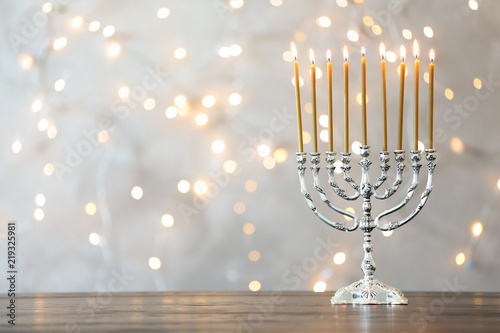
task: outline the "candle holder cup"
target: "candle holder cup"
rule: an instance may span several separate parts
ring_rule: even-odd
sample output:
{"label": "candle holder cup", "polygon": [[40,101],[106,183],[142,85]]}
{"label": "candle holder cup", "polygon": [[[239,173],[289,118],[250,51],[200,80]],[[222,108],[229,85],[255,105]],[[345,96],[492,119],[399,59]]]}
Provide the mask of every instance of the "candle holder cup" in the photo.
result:
{"label": "candle holder cup", "polygon": [[351,232],[359,228],[363,231],[364,239],[363,247],[364,257],[361,266],[364,275],[362,279],[338,290],[331,299],[331,304],[408,304],[408,301],[400,290],[374,279],[374,274],[376,266],[372,256],[373,248],[371,240],[371,233],[375,228],[382,231],[391,231],[403,226],[415,217],[425,205],[432,190],[436,156],[436,149],[426,149],[425,154],[427,162],[427,183],[417,207],[407,216],[403,219],[398,221],[392,221],[384,225],[380,224],[382,218],[400,209],[410,202],[419,183],[419,175],[422,164],[420,163],[422,150],[411,150],[412,181],[403,200],[393,207],[380,213],[373,219],[371,213],[371,199],[384,200],[390,198],[399,190],[403,180],[405,150],[394,150],[396,163],[396,178],[392,185],[382,193],[377,192],[387,179],[389,168],[389,151],[380,152],[380,163],[381,174],[375,183],[370,182],[369,168],[372,163],[369,159],[369,146],[362,144],[360,153],[361,157],[359,164],[362,172],[360,183],[356,183],[350,175],[351,165],[351,153],[341,153],[342,171],[344,180],[354,190],[354,194],[350,195],[335,182],[336,152],[326,152],[326,169],[328,176],[328,183],[335,194],[344,200],[354,201],[361,197],[363,201],[362,207],[363,213],[361,219],[353,213],[340,208],[330,201],[320,183],[320,153],[310,153],[311,169],[314,187],[322,201],[331,209],[353,220],[353,224],[350,228],[343,222],[332,221],[319,212],[313,201],[306,185],[305,176],[307,153],[297,153],[297,167],[302,194],[313,213],[326,224],[340,231]]}

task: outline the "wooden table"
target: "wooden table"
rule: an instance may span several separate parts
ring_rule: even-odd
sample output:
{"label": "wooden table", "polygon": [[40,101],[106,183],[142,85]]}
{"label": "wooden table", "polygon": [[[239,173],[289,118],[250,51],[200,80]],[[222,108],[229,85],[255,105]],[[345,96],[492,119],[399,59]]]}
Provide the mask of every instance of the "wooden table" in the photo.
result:
{"label": "wooden table", "polygon": [[406,306],[333,306],[328,302],[333,293],[291,292],[170,292],[164,293],[76,294],[48,294],[18,295],[16,301],[16,327],[7,324],[6,309],[7,300],[5,293],[0,297],[3,311],[0,326],[0,332],[190,332],[194,331],[207,332],[418,332],[500,332],[500,293],[437,293],[421,292],[405,293],[411,303]]}

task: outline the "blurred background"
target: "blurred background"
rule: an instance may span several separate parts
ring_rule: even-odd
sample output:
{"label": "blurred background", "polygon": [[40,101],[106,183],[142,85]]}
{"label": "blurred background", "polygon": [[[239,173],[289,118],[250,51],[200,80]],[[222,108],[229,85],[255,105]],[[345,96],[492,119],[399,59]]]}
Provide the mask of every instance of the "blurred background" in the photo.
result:
{"label": "blurred background", "polygon": [[[500,30],[498,2],[467,0],[426,1],[292,0],[88,1],[6,1],[2,4],[0,51],[1,142],[0,235],[2,242],[0,266],[6,271],[6,233],[8,220],[18,222],[18,292],[62,292],[107,291],[118,274],[122,279],[117,291],[250,290],[310,290],[330,292],[361,278],[362,232],[344,233],[332,229],[313,216],[300,193],[296,167],[297,136],[291,41],[296,42],[300,67],[306,151],[311,151],[311,102],[308,49],[316,50],[320,151],[326,151],[327,80],[325,52],[330,48],[333,55],[334,123],[334,147],[338,152],[343,147],[343,111],[342,46],[349,46],[351,67],[350,123],[354,178],[359,181],[359,143],[361,139],[360,74],[360,47],[367,48],[368,138],[373,157],[372,178],[379,177],[378,154],[382,144],[381,90],[379,44],[384,41],[387,51],[389,150],[396,149],[399,48],[404,44],[408,52],[403,147],[408,151],[413,138],[413,39],[419,40],[421,52],[420,146],[428,146],[428,52],[433,47],[436,53],[434,138],[438,154],[434,190],[425,208],[413,221],[392,233],[373,232],[377,278],[403,290],[450,290],[455,285],[466,291],[500,291],[499,233],[500,153],[497,108],[500,103]],[[374,203],[374,214],[395,205],[404,197],[404,188],[391,201]],[[361,212],[360,203],[333,199],[341,207]],[[333,219],[350,223],[332,212],[314,196],[320,210]],[[418,204],[413,201],[389,220],[402,219]],[[394,155],[388,183],[394,181]],[[407,162],[405,187],[411,170]]]}

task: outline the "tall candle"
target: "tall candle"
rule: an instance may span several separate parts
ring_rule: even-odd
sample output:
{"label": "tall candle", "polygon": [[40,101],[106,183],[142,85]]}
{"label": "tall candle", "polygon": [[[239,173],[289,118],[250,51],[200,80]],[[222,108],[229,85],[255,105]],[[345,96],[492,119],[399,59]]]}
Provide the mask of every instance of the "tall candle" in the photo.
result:
{"label": "tall candle", "polygon": [[348,74],[349,65],[348,60],[348,51],[345,45],[343,50],[344,62],[344,150],[347,154],[349,151],[349,111],[349,98],[348,79],[349,75]]}
{"label": "tall candle", "polygon": [[418,59],[419,53],[419,49],[418,45],[417,40],[415,40],[413,46],[413,51],[415,58],[415,94],[414,92],[415,100],[414,125],[414,150],[418,150],[418,127],[419,95],[419,65],[420,61]]}
{"label": "tall candle", "polygon": [[297,51],[294,43],[292,41],[291,46],[291,48],[294,59],[295,75],[295,88],[296,102],[297,114],[298,134],[299,148],[299,152],[303,152],[303,136],[302,129],[301,110],[300,93],[299,74],[299,70],[297,58]]}
{"label": "tall candle", "polygon": [[362,58],[361,56],[361,61],[362,85],[362,137],[363,145],[367,145],[367,128],[366,101],[366,56],[365,58],[366,51],[364,47],[362,47],[361,52]]}
{"label": "tall candle", "polygon": [[406,50],[404,46],[402,44],[400,51],[401,56],[400,73],[400,85],[399,108],[399,116],[398,139],[398,144],[397,148],[398,150],[402,150],[402,143],[403,123],[403,119],[404,97],[404,92],[405,74],[405,70],[406,72],[405,66]]}
{"label": "tall candle", "polygon": [[327,52],[327,68],[328,76],[327,74],[328,80],[328,93],[329,99],[328,98],[329,105],[328,103],[329,110],[328,108],[329,114],[329,151],[333,153],[333,106],[332,85],[332,69],[331,56],[331,52],[329,49]]}
{"label": "tall candle", "polygon": [[314,54],[312,49],[310,49],[309,56],[310,54],[311,68],[312,90],[312,108],[313,124],[313,128],[314,152],[318,152],[317,126],[316,103],[316,76],[315,63]]}
{"label": "tall candle", "polygon": [[429,148],[433,150],[433,115],[434,95],[434,60],[435,56],[434,51],[432,48],[430,52],[429,75]]}
{"label": "tall candle", "polygon": [[383,110],[383,151],[387,151],[387,111],[386,88],[386,67],[385,54],[386,50],[385,49],[385,45],[381,42],[380,47],[381,64],[382,78],[382,88]]}

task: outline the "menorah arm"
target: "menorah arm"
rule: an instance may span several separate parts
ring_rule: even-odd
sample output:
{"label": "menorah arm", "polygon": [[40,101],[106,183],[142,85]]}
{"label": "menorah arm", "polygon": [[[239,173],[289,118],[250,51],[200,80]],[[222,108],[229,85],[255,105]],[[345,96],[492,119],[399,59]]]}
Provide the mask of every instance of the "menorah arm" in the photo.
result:
{"label": "menorah arm", "polygon": [[[417,187],[419,183],[418,178],[419,180],[419,173],[421,166],[420,162],[421,156],[421,151],[417,150],[418,151],[411,151],[411,155],[413,174],[412,182],[410,186],[407,191],[405,198],[397,205],[379,214],[374,220],[375,225],[378,229],[387,231],[381,228],[385,228],[380,225],[380,219],[387,215],[388,215],[400,209],[406,205],[412,198]],[[393,229],[386,229],[391,230]]]}
{"label": "menorah arm", "polygon": [[387,179],[387,175],[389,168],[390,170],[390,166],[388,163],[390,159],[389,156],[389,152],[387,151],[381,151],[380,153],[380,157],[381,167],[380,165],[381,171],[381,175],[377,180],[377,182],[372,186],[375,190],[379,188]]}
{"label": "menorah arm", "polygon": [[321,197],[322,194],[328,202],[329,207],[342,214],[348,216],[353,219],[354,223],[353,227],[349,228],[342,222],[336,222],[332,221],[319,212],[314,204],[311,196],[307,189],[304,176],[306,168],[304,164],[305,164],[306,160],[306,153],[297,153],[297,160],[298,164],[297,169],[298,170],[301,192],[310,208],[317,217],[328,225],[338,230],[349,232],[353,231],[357,229],[359,225],[359,221],[358,217],[354,214],[350,212],[340,209],[334,206],[327,200],[323,190],[319,187],[316,188]]}
{"label": "menorah arm", "polygon": [[376,226],[379,230],[386,231],[396,229],[402,226],[407,223],[415,217],[422,209],[426,203],[431,192],[433,188],[433,180],[434,170],[436,166],[434,162],[436,158],[435,151],[434,149],[426,149],[426,154],[428,173],[426,188],[422,194],[418,205],[407,217],[400,221],[390,221],[387,225],[383,226],[380,225],[380,218],[381,218],[389,214],[388,211],[381,213],[374,221]]}
{"label": "menorah arm", "polygon": [[349,153],[341,153],[341,158],[342,164],[341,168],[343,172],[344,179],[356,192],[360,191],[359,187],[350,175],[350,173],[351,165],[350,167],[351,157],[350,159],[351,154]]}
{"label": "menorah arm", "polygon": [[396,150],[395,152],[397,164],[397,170],[396,179],[391,187],[385,190],[383,194],[378,194],[376,191],[382,184],[385,181],[389,167],[387,163],[389,159],[388,152],[381,152],[380,158],[381,162],[382,176],[378,179],[377,183],[373,187],[372,195],[377,199],[386,199],[390,197],[395,193],[396,193],[403,181],[403,172],[405,167],[404,162],[405,156],[403,150]]}
{"label": "menorah arm", "polygon": [[335,167],[334,165],[335,161],[335,153],[333,152],[327,152],[326,155],[327,155],[326,159],[327,165],[326,167],[328,175],[328,180],[329,184],[334,192],[339,196],[344,199],[349,201],[356,200],[360,195],[359,187],[354,194],[350,196],[347,194],[345,190],[341,189],[335,181],[334,175]]}

